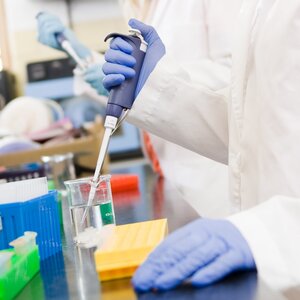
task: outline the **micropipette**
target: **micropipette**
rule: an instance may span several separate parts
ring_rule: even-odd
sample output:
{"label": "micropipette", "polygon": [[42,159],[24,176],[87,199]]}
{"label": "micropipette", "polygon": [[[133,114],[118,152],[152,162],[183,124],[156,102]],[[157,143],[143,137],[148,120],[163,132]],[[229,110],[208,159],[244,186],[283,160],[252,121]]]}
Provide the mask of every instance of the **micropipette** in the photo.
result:
{"label": "micropipette", "polygon": [[135,75],[133,78],[127,79],[120,85],[110,90],[106,111],[106,116],[104,125],[105,131],[102,142],[93,179],[91,181],[91,186],[87,205],[85,208],[82,218],[81,223],[85,221],[88,209],[91,207],[96,193],[97,188],[101,180],[101,171],[104,161],[109,144],[111,135],[114,133],[121,123],[126,117],[133,104],[135,97],[135,92],[143,62],[147,48],[147,44],[144,40],[139,30],[134,29],[130,29],[130,35],[127,35],[116,33],[109,34],[105,39],[105,41],[111,38],[120,37],[130,44],[133,48],[132,54],[136,60],[136,63],[134,67]]}
{"label": "micropipette", "polygon": [[[86,62],[81,58],[78,55],[74,49],[69,41],[62,32],[58,32],[54,34],[57,41],[66,52],[78,65],[82,71],[85,71],[88,66]],[[44,14],[44,12],[39,12],[36,16],[37,19],[40,15]]]}
{"label": "micropipette", "polygon": [[58,42],[61,46],[66,52],[78,65],[82,71],[85,71],[87,67],[87,63],[82,59],[80,58],[74,49],[71,44],[68,40],[63,33],[56,33],[55,35]]}

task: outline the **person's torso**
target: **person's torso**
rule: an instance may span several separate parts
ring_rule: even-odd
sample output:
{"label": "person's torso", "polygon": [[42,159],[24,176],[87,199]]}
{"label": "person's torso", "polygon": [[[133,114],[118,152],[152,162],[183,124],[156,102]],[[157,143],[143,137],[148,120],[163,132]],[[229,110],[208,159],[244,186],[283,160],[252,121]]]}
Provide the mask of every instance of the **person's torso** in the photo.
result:
{"label": "person's torso", "polygon": [[[231,98],[229,113],[230,137],[229,158],[231,200],[237,210],[251,207],[270,198],[275,195],[300,196],[300,185],[297,178],[291,177],[300,169],[300,162],[293,161],[293,150],[288,135],[287,124],[294,121],[297,117],[290,113],[293,105],[296,111],[300,109],[300,104],[290,102],[289,93],[293,93],[293,81],[297,75],[300,83],[300,76],[291,72],[294,63],[293,58],[293,51],[300,51],[296,42],[294,49],[289,49],[289,53],[281,46],[296,38],[299,33],[297,27],[293,25],[295,15],[300,7],[297,0],[293,0],[288,4],[283,1],[264,0],[247,2],[240,19],[240,28],[236,37],[236,44],[233,56],[232,85]],[[296,172],[286,172],[291,169]],[[289,134],[298,135],[292,132]],[[285,140],[289,141],[285,144]]]}

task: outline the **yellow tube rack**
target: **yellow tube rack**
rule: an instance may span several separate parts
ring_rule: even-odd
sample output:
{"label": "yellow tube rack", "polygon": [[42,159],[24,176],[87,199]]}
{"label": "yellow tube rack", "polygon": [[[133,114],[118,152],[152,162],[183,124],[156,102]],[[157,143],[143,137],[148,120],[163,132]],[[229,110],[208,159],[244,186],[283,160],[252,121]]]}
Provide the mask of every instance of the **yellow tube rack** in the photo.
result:
{"label": "yellow tube rack", "polygon": [[114,229],[111,235],[101,247],[96,250],[95,257],[96,269],[100,280],[103,281],[128,277],[132,276],[139,265],[143,263],[152,250],[163,240],[167,233],[167,219],[159,219],[161,220],[156,220],[117,226]]}

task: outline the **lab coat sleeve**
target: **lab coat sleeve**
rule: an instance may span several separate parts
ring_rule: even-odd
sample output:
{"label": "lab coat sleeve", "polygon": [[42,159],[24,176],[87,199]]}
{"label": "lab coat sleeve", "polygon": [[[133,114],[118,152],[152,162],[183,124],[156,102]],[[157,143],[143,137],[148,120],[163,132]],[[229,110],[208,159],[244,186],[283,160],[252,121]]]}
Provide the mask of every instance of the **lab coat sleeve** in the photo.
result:
{"label": "lab coat sleeve", "polygon": [[208,59],[203,59],[195,61],[189,61],[180,63],[165,55],[157,65],[155,69],[151,74],[142,90],[138,96],[130,113],[128,119],[131,123],[154,134],[202,155],[222,163],[227,163],[228,151],[228,134],[227,107],[228,87],[230,75],[230,69],[221,64],[215,63]]}
{"label": "lab coat sleeve", "polygon": [[240,230],[250,247],[255,260],[259,276],[264,281],[272,288],[277,289],[284,290],[300,284],[300,261],[299,257],[300,249],[300,223],[299,219],[300,213],[300,199],[283,196],[275,196],[269,200],[251,209],[239,213],[228,218]]}
{"label": "lab coat sleeve", "polygon": [[[83,75],[81,71],[75,69],[74,74],[74,80],[73,87],[74,95],[86,97],[97,101],[104,106],[107,104],[107,97],[98,94],[96,90],[89,85],[83,78]],[[89,59],[89,65],[98,64],[102,64],[106,61],[104,61],[104,56],[94,51],[92,51],[92,55]]]}

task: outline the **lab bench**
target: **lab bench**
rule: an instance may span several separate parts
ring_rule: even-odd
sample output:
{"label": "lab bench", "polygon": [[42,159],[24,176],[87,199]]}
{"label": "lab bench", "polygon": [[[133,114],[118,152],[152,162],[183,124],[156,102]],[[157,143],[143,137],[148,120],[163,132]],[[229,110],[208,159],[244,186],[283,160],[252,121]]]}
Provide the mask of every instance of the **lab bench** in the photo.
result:
{"label": "lab bench", "polygon": [[[41,271],[31,281],[17,297],[18,300],[61,299],[67,299],[92,300],[96,299],[111,300],[127,300],[140,299],[144,300],[157,299],[216,299],[220,300],[225,299],[261,300],[266,299],[278,300],[283,299],[300,299],[300,293],[291,292],[287,298],[271,290],[262,282],[258,278],[255,272],[238,273],[226,279],[208,287],[197,289],[187,286],[182,286],[176,289],[162,293],[152,293],[136,294],[132,288],[129,279],[115,280],[99,283],[94,263],[93,249],[80,249],[74,246],[70,236],[65,236],[64,241],[63,251],[41,262]],[[176,191],[169,182],[155,176],[149,166],[143,160],[126,165],[118,165],[113,167],[111,173],[128,173],[139,174],[139,192],[114,195],[114,204],[117,224],[124,224],[162,218],[167,218],[170,232],[197,218],[198,214]],[[292,298],[297,294],[299,298]]]}

